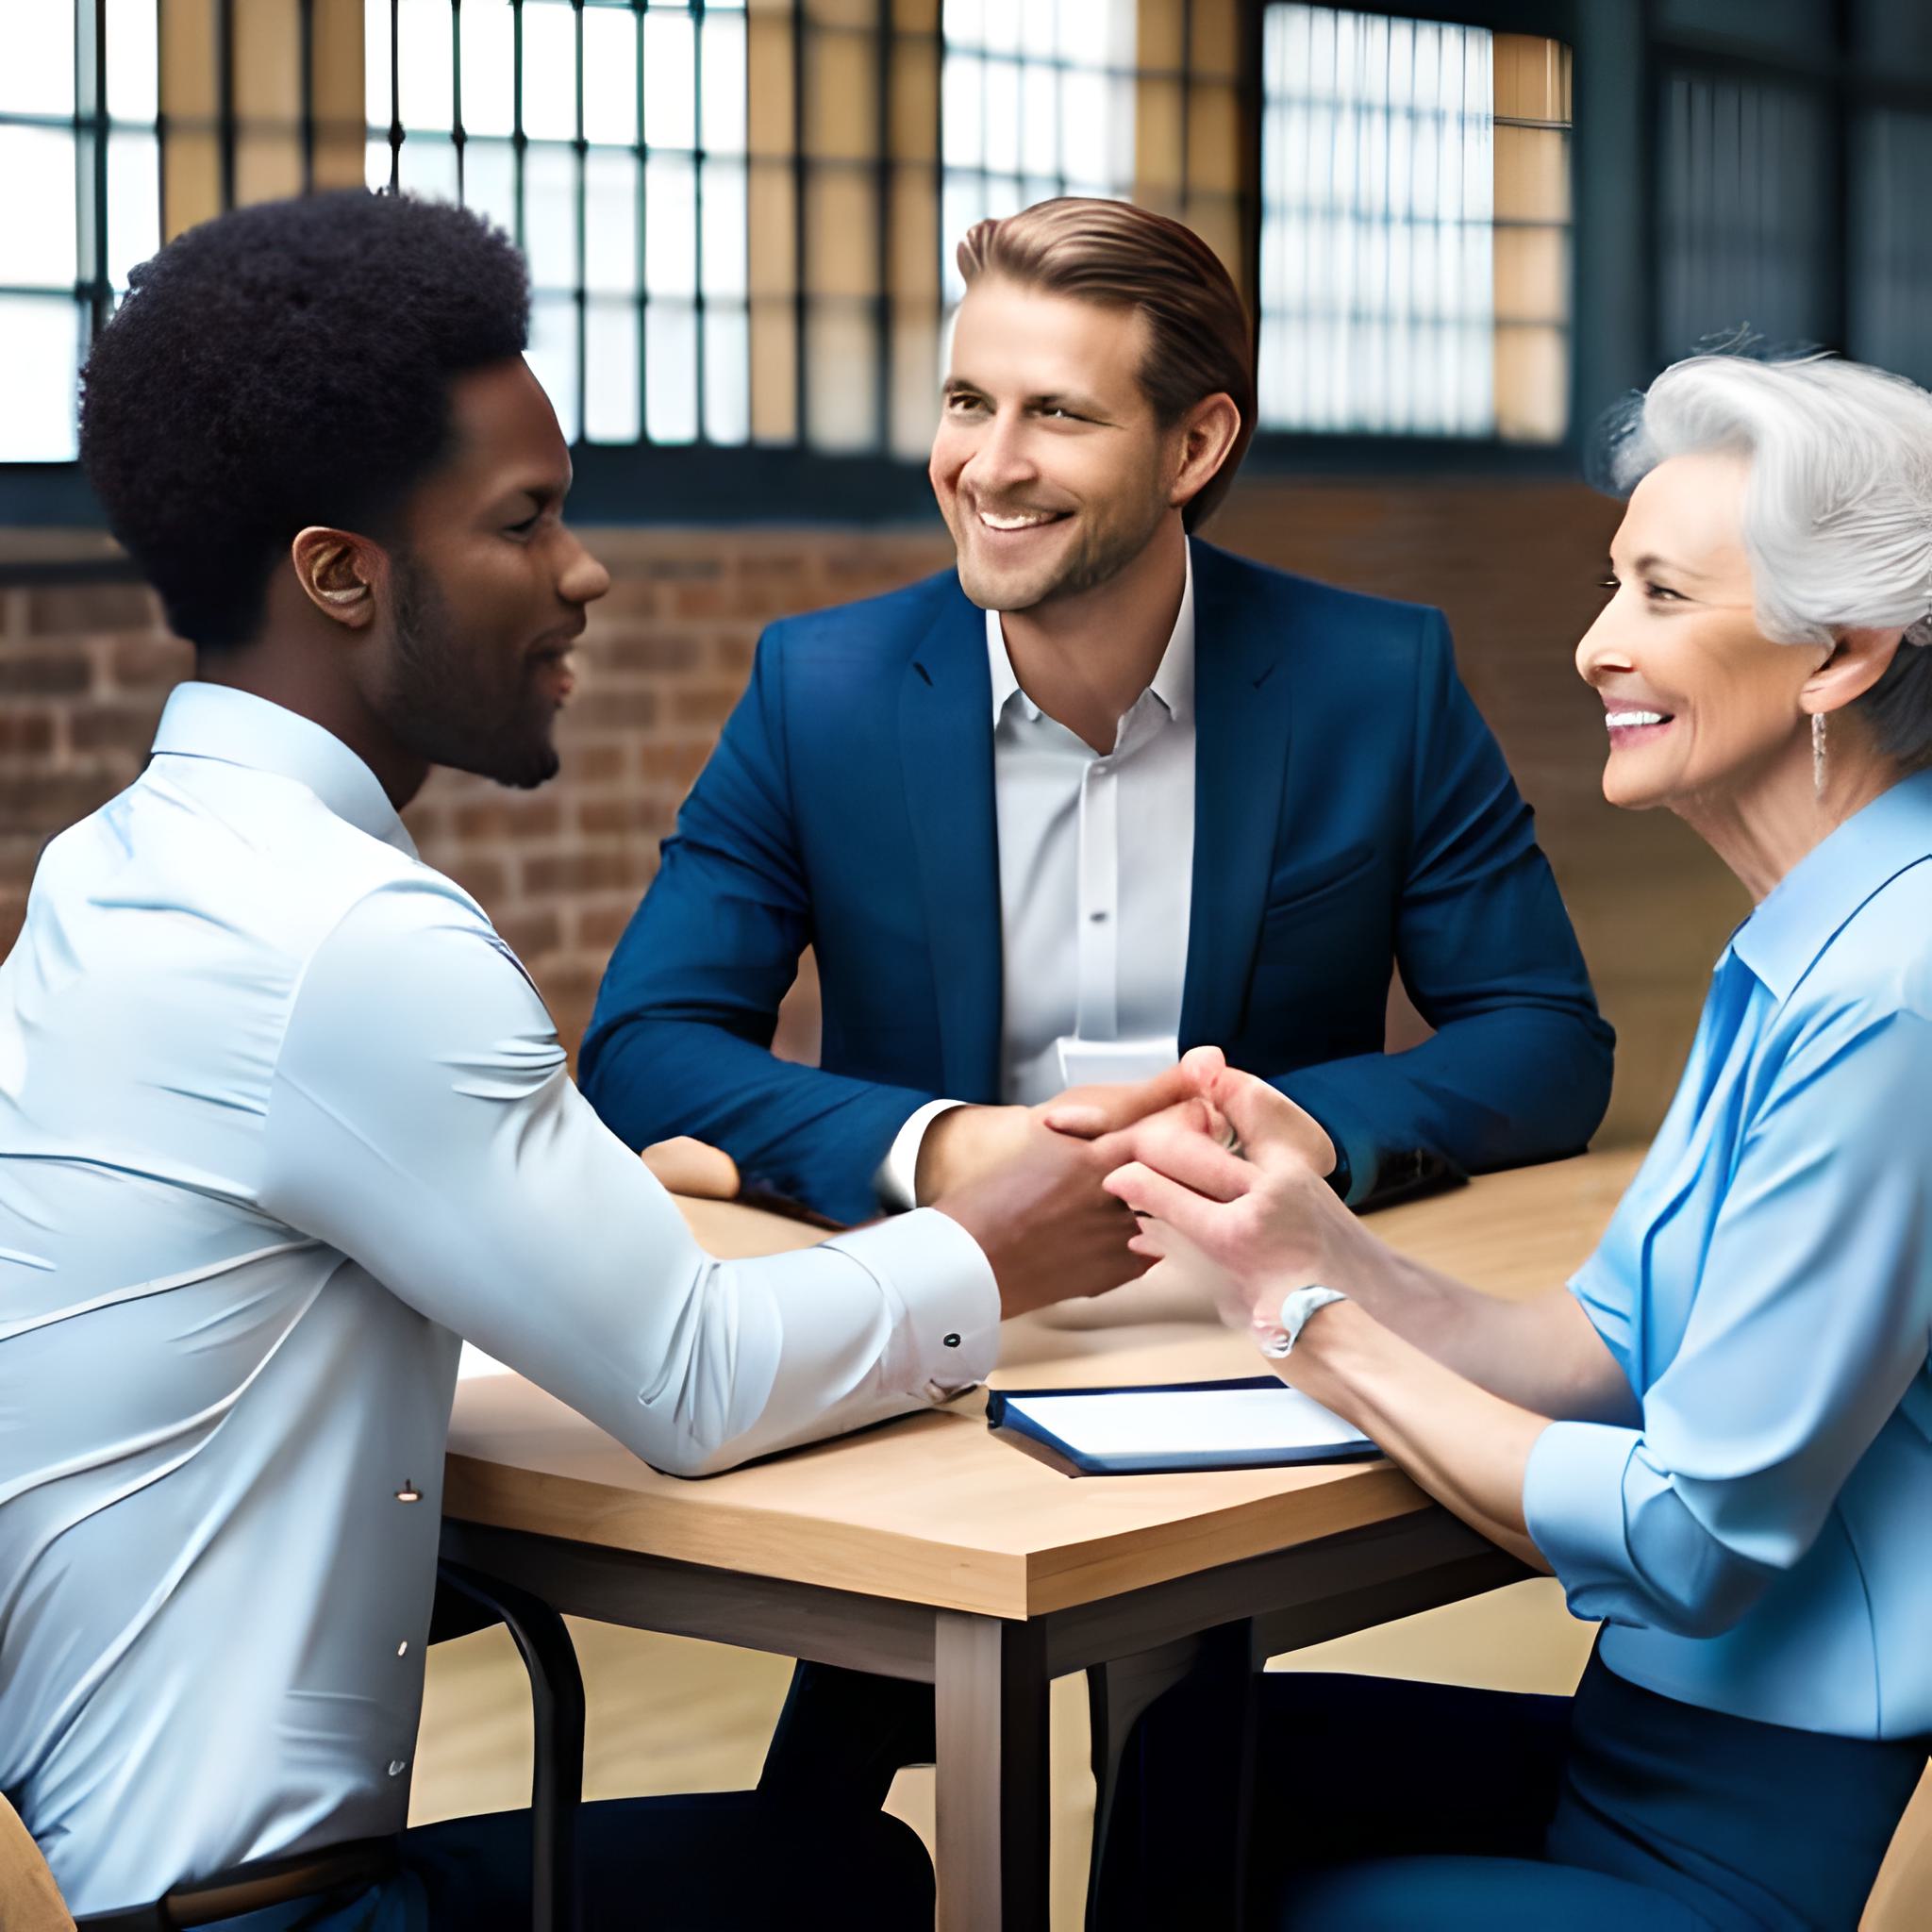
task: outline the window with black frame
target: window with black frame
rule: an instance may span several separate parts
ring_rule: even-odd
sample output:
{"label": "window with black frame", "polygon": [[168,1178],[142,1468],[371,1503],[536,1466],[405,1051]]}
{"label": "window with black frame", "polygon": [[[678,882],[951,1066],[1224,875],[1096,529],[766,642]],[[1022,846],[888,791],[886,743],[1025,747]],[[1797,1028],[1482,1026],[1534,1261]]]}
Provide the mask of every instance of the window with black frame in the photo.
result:
{"label": "window with black frame", "polygon": [[1261,54],[1259,333],[1260,424],[1262,430],[1559,442],[1568,429],[1571,337],[1570,49],[1552,39],[1278,0],[1263,9]]}
{"label": "window with black frame", "polygon": [[129,270],[158,247],[161,225],[158,114],[158,0],[37,0],[8,9],[0,80],[0,462],[67,462],[75,458],[76,375],[88,342],[126,288]]}

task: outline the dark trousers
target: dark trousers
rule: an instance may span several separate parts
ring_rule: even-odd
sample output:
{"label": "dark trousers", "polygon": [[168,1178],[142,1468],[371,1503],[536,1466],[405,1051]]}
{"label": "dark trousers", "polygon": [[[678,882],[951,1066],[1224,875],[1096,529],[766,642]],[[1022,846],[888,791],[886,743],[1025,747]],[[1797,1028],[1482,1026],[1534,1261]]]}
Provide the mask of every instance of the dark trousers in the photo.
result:
{"label": "dark trousers", "polygon": [[[934,1896],[932,1867],[916,1833],[885,1815],[780,1807],[746,1792],[591,1803],[579,1812],[578,1840],[584,1932],[772,1932],[772,1928],[850,1928],[850,1932],[931,1932]],[[223,1921],[224,1932],[528,1932],[531,1912],[529,1818],[521,1810],[453,1820],[403,1834],[403,1875],[349,1899],[302,1901]]]}
{"label": "dark trousers", "polygon": [[1262,1681],[1251,1878],[1252,1923],[1272,1932],[1778,1932],[1855,1927],[1891,1836],[1924,1768],[1927,1744],[1834,1738],[1698,1709],[1628,1684],[1592,1657],[1574,1699],[1535,1697],[1364,1677],[1275,1673]]}

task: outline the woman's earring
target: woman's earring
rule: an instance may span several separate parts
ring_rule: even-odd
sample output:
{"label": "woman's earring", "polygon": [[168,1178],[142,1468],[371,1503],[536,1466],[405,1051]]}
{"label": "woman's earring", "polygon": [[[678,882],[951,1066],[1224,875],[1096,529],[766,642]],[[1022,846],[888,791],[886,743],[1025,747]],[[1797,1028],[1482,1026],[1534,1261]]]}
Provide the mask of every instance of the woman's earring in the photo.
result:
{"label": "woman's earring", "polygon": [[1812,767],[1815,797],[1822,799],[1825,789],[1826,774],[1826,724],[1824,713],[1812,713],[1811,730]]}

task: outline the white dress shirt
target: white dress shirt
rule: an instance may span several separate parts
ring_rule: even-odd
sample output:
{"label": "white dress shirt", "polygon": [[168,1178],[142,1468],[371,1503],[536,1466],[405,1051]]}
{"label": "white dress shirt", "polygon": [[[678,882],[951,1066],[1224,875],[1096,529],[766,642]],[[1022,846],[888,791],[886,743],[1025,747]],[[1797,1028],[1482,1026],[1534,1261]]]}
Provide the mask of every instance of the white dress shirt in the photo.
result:
{"label": "white dress shirt", "polygon": [[[1193,853],[1195,742],[1193,585],[1190,551],[1182,600],[1166,650],[1150,686],[1118,722],[1113,748],[1102,755],[1032,702],[1014,675],[998,611],[985,612],[994,724],[993,754],[1002,927],[1001,1100],[1034,1106],[1076,1084],[1143,1079],[1175,1062],[1188,947]],[[943,1097],[915,1110],[898,1133],[874,1182],[886,1206],[908,1208],[914,1201],[918,1150],[930,1121],[959,1103]]]}
{"label": "white dress shirt", "polygon": [[953,1221],[926,1211],[768,1260],[723,1263],[699,1251],[672,1201],[578,1096],[541,999],[472,898],[423,862],[371,771],[336,738],[290,711],[227,689],[188,684],[172,695],[145,774],[42,856],[20,941],[0,971],[0,1774],[76,1913],[130,1906],[236,1863],[403,1827],[433,1585],[446,1430],[462,1337],[541,1384],[659,1468],[692,1474],[893,1414],[983,1377],[995,1357],[998,1295],[984,1256]]}

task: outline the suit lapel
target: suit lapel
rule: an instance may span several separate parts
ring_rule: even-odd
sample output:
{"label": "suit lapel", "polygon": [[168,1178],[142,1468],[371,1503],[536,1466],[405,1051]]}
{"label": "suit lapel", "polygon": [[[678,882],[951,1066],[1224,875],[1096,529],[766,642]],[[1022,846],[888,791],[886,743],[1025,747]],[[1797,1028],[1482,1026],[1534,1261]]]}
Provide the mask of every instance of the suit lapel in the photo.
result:
{"label": "suit lapel", "polygon": [[984,614],[954,586],[945,593],[942,609],[906,669],[899,712],[904,776],[937,1000],[945,1091],[960,1100],[991,1102],[998,1099],[1002,961],[996,815],[993,784],[991,701]]}
{"label": "suit lapel", "polygon": [[1199,542],[1194,544],[1196,726],[1195,817],[1190,932],[1180,1026],[1180,1046],[1224,1042],[1239,1032],[1277,837],[1290,744],[1289,680],[1281,657],[1286,641],[1245,592],[1241,562]]}

